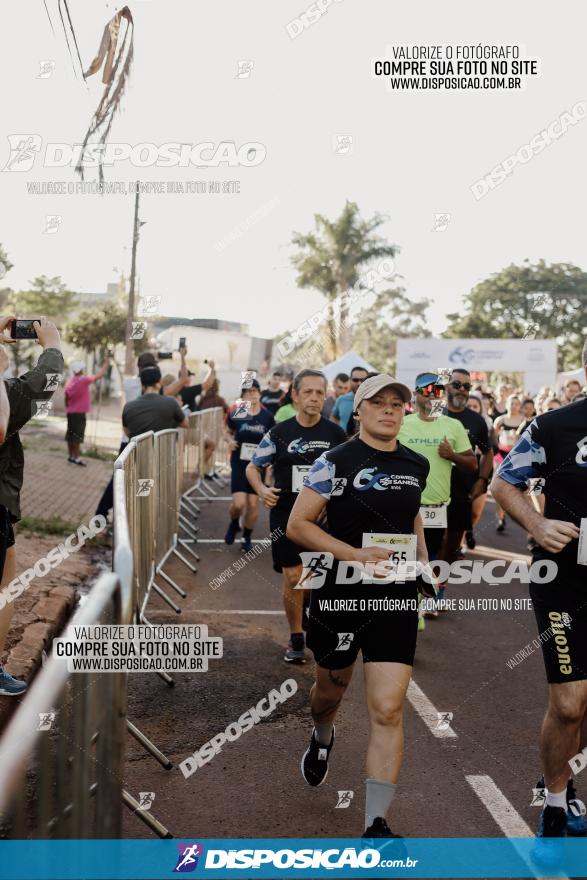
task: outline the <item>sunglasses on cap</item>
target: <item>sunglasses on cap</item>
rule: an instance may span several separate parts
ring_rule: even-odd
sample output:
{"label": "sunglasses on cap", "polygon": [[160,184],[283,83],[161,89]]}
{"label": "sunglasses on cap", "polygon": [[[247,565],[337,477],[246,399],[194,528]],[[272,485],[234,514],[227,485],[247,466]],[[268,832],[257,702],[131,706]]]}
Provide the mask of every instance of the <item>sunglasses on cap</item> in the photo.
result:
{"label": "sunglasses on cap", "polygon": [[415,388],[416,392],[425,396],[433,396],[437,398],[441,397],[444,392],[444,387],[440,382],[438,374],[428,373],[417,376]]}
{"label": "sunglasses on cap", "polygon": [[430,397],[439,398],[443,396],[444,392],[444,386],[433,384],[429,384],[429,385],[422,387],[416,389],[418,393],[426,397]]}
{"label": "sunglasses on cap", "polygon": [[462,382],[458,380],[455,380],[449,383],[453,389],[458,390],[464,389],[467,392],[471,391],[472,385],[470,382]]}

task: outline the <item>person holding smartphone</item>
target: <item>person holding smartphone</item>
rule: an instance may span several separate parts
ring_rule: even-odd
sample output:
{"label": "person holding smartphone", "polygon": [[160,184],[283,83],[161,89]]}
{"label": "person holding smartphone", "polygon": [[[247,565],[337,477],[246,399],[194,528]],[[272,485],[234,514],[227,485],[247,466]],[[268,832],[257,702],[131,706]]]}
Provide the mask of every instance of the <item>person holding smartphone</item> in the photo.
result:
{"label": "person holding smartphone", "polygon": [[[16,570],[15,542],[13,524],[21,518],[20,499],[24,469],[24,454],[19,432],[30,419],[34,417],[43,401],[50,400],[58,386],[64,367],[60,336],[56,326],[43,317],[33,323],[37,341],[43,350],[35,367],[18,378],[7,379],[0,383],[5,391],[7,400],[3,403],[0,390],[0,436],[3,440],[0,451],[0,658],[3,653],[7,634],[13,614],[13,603],[6,598],[2,589],[15,578]],[[27,683],[14,678],[0,665],[0,695],[17,696],[27,690]],[[0,343],[10,343],[5,332],[15,319],[11,317],[0,317]],[[9,407],[9,417],[5,427],[6,403]]]}

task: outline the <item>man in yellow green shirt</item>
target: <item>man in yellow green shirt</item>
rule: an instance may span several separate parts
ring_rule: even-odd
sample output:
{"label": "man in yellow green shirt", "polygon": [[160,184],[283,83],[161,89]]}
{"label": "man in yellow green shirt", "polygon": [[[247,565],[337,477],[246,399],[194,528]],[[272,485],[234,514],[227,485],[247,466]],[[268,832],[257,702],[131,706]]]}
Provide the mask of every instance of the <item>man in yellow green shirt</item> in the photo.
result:
{"label": "man in yellow green shirt", "polygon": [[421,509],[425,538],[430,560],[438,558],[446,526],[446,509],[450,499],[451,476],[452,468],[456,467],[465,472],[473,473],[478,465],[466,432],[461,423],[443,414],[438,414],[438,406],[445,391],[437,374],[427,372],[417,376],[415,385],[414,412],[405,417],[398,436],[399,441],[412,450],[424,456],[430,462],[430,469],[421,501]]}

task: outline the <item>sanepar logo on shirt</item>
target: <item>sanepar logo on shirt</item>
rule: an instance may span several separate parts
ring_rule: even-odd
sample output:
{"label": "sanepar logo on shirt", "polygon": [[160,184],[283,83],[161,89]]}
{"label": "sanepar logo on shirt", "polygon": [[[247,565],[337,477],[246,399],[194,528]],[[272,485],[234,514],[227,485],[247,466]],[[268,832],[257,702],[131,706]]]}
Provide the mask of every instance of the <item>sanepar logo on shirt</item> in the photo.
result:
{"label": "sanepar logo on shirt", "polygon": [[376,468],[372,467],[363,469],[357,473],[353,481],[353,487],[359,491],[366,491],[372,488],[381,491],[391,488],[397,490],[404,486],[414,487],[419,489],[420,485],[417,478],[412,475],[395,474],[389,475],[383,472],[376,473]]}
{"label": "sanepar logo on shirt", "polygon": [[303,454],[308,452],[313,449],[329,449],[331,445],[329,441],[319,440],[307,440],[301,437],[290,442],[287,448],[287,452],[293,454]]}

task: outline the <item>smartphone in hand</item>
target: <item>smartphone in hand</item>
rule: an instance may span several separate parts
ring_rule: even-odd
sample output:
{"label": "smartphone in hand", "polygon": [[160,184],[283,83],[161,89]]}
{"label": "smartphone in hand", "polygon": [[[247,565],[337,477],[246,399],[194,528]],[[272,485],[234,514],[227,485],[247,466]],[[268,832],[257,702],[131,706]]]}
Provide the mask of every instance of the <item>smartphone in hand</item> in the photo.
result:
{"label": "smartphone in hand", "polygon": [[35,321],[40,323],[40,319],[16,319],[12,321],[10,328],[10,334],[11,338],[16,340],[21,339],[37,339],[37,335],[34,326],[33,327]]}

